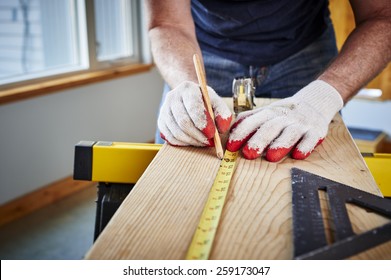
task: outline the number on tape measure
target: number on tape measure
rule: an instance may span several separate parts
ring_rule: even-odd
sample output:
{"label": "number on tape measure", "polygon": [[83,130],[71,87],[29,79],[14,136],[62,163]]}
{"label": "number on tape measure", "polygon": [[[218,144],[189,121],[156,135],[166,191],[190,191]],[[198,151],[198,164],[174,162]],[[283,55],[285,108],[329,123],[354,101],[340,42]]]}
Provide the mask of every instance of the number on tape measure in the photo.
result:
{"label": "number on tape measure", "polygon": [[213,242],[227,194],[235,165],[238,152],[231,152],[227,150],[226,151],[220,165],[218,172],[211,189],[206,203],[203,210],[198,226],[195,232],[190,246],[185,259],[208,259],[212,246]]}

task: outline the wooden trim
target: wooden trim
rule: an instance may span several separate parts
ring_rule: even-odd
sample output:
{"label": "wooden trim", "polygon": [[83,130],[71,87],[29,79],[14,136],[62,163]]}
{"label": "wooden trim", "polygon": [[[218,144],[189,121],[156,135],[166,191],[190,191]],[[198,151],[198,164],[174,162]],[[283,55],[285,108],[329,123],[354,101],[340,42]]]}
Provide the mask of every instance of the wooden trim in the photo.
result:
{"label": "wooden trim", "polygon": [[0,91],[0,104],[8,103],[42,95],[61,90],[69,89],[75,87],[103,81],[149,71],[153,68],[153,64],[134,64],[97,71],[84,73],[80,73],[65,77],[51,79],[46,81],[38,82],[34,82],[30,84],[7,88]]}
{"label": "wooden trim", "polygon": [[5,204],[0,206],[0,226],[22,217],[43,207],[53,203],[87,188],[96,185],[96,182],[84,181],[77,181],[73,180],[72,176],[70,176],[50,184],[23,196],[15,199]]}

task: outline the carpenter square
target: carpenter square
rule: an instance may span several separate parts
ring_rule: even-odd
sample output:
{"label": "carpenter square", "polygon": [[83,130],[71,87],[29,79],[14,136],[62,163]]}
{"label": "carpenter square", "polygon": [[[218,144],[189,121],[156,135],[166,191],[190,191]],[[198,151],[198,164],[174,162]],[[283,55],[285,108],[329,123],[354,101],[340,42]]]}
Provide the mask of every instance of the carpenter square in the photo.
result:
{"label": "carpenter square", "polygon": [[[377,196],[372,194],[319,176],[293,167],[291,171],[292,181],[292,201],[293,221],[294,259],[344,259],[391,240],[391,222],[360,234],[354,234],[346,206],[348,202],[386,217],[391,218],[391,200]],[[325,231],[318,190],[325,191],[327,195],[328,205],[335,232],[334,237],[334,243],[328,244]]]}

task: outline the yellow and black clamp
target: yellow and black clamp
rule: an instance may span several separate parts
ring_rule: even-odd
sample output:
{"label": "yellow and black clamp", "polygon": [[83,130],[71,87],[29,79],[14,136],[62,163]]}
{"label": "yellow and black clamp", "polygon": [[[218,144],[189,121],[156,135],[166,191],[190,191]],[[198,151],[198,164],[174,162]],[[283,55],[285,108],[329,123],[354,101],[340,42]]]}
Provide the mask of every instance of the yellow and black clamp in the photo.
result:
{"label": "yellow and black clamp", "polygon": [[84,180],[98,182],[98,191],[96,215],[94,241],[107,224],[115,212],[129,193],[162,146],[159,144],[135,143],[98,141],[81,141],[75,146],[74,169],[73,178],[76,180]]}

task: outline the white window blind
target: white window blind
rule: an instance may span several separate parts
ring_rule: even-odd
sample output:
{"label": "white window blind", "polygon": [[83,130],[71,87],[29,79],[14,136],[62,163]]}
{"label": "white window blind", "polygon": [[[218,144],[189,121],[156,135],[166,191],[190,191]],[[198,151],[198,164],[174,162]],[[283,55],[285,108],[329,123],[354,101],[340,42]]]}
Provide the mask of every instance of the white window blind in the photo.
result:
{"label": "white window blind", "polygon": [[92,70],[114,64],[139,62],[139,39],[138,32],[140,21],[138,14],[139,5],[137,0],[0,0],[0,85],[44,77],[48,77],[76,71]]}

